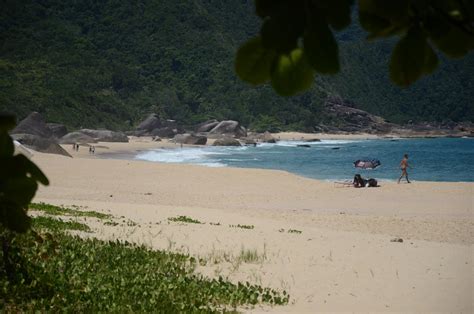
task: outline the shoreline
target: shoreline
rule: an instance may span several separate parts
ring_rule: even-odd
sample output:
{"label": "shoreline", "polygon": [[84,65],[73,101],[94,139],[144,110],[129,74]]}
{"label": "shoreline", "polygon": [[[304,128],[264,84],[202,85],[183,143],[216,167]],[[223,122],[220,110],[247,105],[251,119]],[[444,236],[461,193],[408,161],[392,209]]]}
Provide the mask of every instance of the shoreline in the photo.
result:
{"label": "shoreline", "polygon": [[[188,165],[202,167],[206,169],[211,168],[251,169],[270,170],[282,171],[304,178],[331,183],[340,182],[352,179],[353,178],[317,178],[289,171],[284,169],[272,168],[246,167],[241,167],[234,165],[211,166],[204,164],[185,162],[172,162],[154,161],[143,159],[134,159],[139,153],[150,152],[160,149],[167,150],[177,150],[181,149],[180,144],[175,143],[170,140],[164,140],[156,142],[149,137],[130,137],[130,143],[109,143],[101,142],[96,144],[98,148],[95,155],[90,155],[84,152],[84,148],[81,152],[77,153],[69,148],[68,145],[62,145],[73,157],[86,158],[112,159],[148,162],[153,164],[174,165]],[[352,140],[356,141],[365,140],[391,140],[387,138],[363,138],[358,135],[346,137],[335,137],[333,135],[329,138],[321,138],[321,140]],[[440,182],[463,183],[471,183],[474,181],[447,181],[425,180],[415,180],[411,181],[415,183],[422,182]],[[209,144],[203,145],[192,145],[184,144],[182,148],[188,148],[205,149],[213,146]],[[396,176],[392,179],[388,178],[377,178],[378,182],[389,183],[394,183],[398,180]],[[301,139],[292,140],[294,133],[285,133],[285,138],[280,139],[283,141],[300,141]],[[109,147],[106,149],[100,149],[105,146]],[[297,133],[302,134],[308,135],[308,133]],[[303,138],[304,141],[309,138]]]}
{"label": "shoreline", "polygon": [[[472,311],[472,247],[474,236],[474,220],[472,201],[474,183],[417,182],[413,185],[388,183],[377,189],[336,188],[333,183],[303,177],[280,170],[237,168],[213,168],[195,165],[156,163],[135,160],[105,159],[89,155],[86,148],[82,147],[73,157],[35,153],[33,160],[46,173],[52,185],[40,187],[34,201],[58,205],[75,206],[113,215],[118,225],[105,225],[92,219],[80,220],[92,227],[93,233],[79,235],[107,240],[125,240],[159,250],[184,253],[210,262],[198,266],[198,272],[210,278],[224,277],[234,282],[247,281],[276,289],[288,290],[292,303],[284,307],[256,308],[251,311],[308,313],[322,311]],[[129,145],[131,152],[150,146],[164,146],[159,143],[132,143],[105,143],[110,148],[99,151],[120,151]],[[257,262],[238,262],[238,257],[243,250],[255,253],[259,257]],[[168,219],[183,216],[198,220],[203,224],[175,223]],[[391,242],[395,238],[402,238],[403,242]]]}

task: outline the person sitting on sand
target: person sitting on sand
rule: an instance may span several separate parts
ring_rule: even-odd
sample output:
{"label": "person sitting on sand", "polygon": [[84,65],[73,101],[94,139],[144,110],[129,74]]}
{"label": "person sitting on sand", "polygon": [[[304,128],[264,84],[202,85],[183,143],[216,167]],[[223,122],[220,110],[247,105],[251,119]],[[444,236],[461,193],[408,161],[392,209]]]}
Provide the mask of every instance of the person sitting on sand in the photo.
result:
{"label": "person sitting on sand", "polygon": [[354,177],[353,184],[353,186],[357,188],[361,187],[365,187],[366,183],[366,180],[362,178],[360,174],[356,174]]}
{"label": "person sitting on sand", "polygon": [[411,168],[408,163],[408,154],[405,154],[404,157],[400,163],[400,168],[402,172],[402,173],[398,180],[398,182],[399,184],[401,180],[404,176],[406,179],[407,183],[411,183],[409,180],[407,170],[407,168]]}
{"label": "person sitting on sand", "polygon": [[378,187],[378,183],[376,179],[371,178],[367,180],[363,178],[362,178],[360,174],[356,174],[354,177],[353,184],[353,186],[357,188],[364,187]]}

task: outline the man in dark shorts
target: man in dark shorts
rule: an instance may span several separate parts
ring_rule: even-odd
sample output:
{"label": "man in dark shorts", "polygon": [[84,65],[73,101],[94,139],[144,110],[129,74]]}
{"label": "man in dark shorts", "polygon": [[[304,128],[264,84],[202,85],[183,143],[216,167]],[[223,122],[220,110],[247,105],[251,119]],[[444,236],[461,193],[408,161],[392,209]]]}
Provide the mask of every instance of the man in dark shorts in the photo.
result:
{"label": "man in dark shorts", "polygon": [[409,167],[411,168],[408,163],[408,154],[405,154],[404,157],[400,163],[400,168],[402,172],[402,173],[398,180],[398,184],[404,176],[406,178],[407,182],[407,183],[411,183],[410,182],[408,178],[407,168]]}

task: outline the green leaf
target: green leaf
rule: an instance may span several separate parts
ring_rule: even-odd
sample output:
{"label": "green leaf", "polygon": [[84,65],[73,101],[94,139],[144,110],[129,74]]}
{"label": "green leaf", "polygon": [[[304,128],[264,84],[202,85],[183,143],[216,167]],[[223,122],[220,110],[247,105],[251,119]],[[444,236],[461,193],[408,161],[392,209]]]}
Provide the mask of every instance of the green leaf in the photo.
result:
{"label": "green leaf", "polygon": [[427,50],[427,44],[426,39],[418,28],[412,28],[396,45],[393,51],[390,63],[390,76],[393,82],[401,86],[408,86],[422,76],[425,66],[425,62]]}
{"label": "green leaf", "polygon": [[18,155],[14,157],[21,165],[26,172],[30,174],[32,178],[38,181],[44,185],[49,185],[49,181],[43,172],[32,162],[26,157],[23,155]]}
{"label": "green leaf", "polygon": [[288,53],[297,47],[298,39],[303,32],[304,26],[302,17],[295,12],[297,10],[293,10],[290,12],[284,12],[276,16],[273,16],[265,20],[261,28],[262,45],[266,48],[275,50],[279,53]]}
{"label": "green leaf", "polygon": [[31,218],[27,216],[26,210],[22,207],[21,207],[16,204],[6,201],[2,198],[0,198],[0,202],[3,206],[0,206],[0,223],[11,230],[17,232],[22,233],[26,232],[29,228],[31,224]]}
{"label": "green leaf", "polygon": [[283,1],[279,0],[256,0],[255,3],[256,14],[260,17],[263,18],[273,15],[276,10],[277,12],[280,6]]}
{"label": "green leaf", "polygon": [[369,13],[384,19],[390,21],[391,24],[396,24],[402,21],[406,21],[408,18],[410,0],[358,0],[359,8],[359,12]]}
{"label": "green leaf", "polygon": [[272,72],[271,79],[272,86],[277,93],[283,96],[290,96],[307,89],[310,87],[313,81],[313,71],[306,60],[303,50],[298,48],[293,51],[288,55],[280,55],[276,64]]}
{"label": "green leaf", "polygon": [[16,204],[20,207],[24,208],[28,206],[35,194],[38,186],[35,179],[24,177],[26,178],[17,178],[11,179],[4,183],[4,185],[2,188],[4,194],[3,198],[7,200],[10,203]]}
{"label": "green leaf", "polygon": [[0,158],[13,156],[14,152],[14,146],[12,138],[5,132],[0,132]]}
{"label": "green leaf", "polygon": [[262,45],[260,37],[256,37],[243,44],[238,50],[235,63],[235,70],[238,76],[243,80],[254,85],[263,84],[269,80],[272,66],[276,57],[276,53],[273,50],[265,49]]}
{"label": "green leaf", "polygon": [[425,74],[429,74],[433,72],[437,67],[439,63],[438,57],[433,49],[430,44],[426,42],[425,53],[425,60],[423,69],[423,73]]}
{"label": "green leaf", "polygon": [[306,57],[309,63],[315,71],[325,74],[331,74],[336,73],[340,70],[338,46],[332,32],[326,24],[322,21],[311,21],[304,35],[304,48]]}
{"label": "green leaf", "polygon": [[0,132],[6,132],[14,128],[16,124],[16,119],[14,115],[6,113],[0,113]]}
{"label": "green leaf", "polygon": [[341,30],[351,24],[351,6],[353,2],[352,0],[325,0],[320,3],[324,6],[326,13],[326,17],[328,22],[333,28],[337,30]]}
{"label": "green leaf", "polygon": [[430,32],[430,38],[435,45],[444,53],[448,56],[454,58],[459,58],[465,55],[470,51],[474,49],[474,36],[470,35],[466,32],[457,27],[450,24],[441,22],[443,26],[441,33],[439,33],[439,28],[434,31]]}
{"label": "green leaf", "polygon": [[360,10],[359,11],[359,20],[362,27],[367,31],[371,33],[377,33],[382,31],[385,29],[390,28],[391,24],[390,25],[390,21],[371,13]]}
{"label": "green leaf", "polygon": [[402,33],[409,27],[409,18],[408,14],[409,10],[409,2],[405,0],[359,0],[359,20],[362,27],[370,33],[368,37],[369,40],[380,37],[387,37]]}

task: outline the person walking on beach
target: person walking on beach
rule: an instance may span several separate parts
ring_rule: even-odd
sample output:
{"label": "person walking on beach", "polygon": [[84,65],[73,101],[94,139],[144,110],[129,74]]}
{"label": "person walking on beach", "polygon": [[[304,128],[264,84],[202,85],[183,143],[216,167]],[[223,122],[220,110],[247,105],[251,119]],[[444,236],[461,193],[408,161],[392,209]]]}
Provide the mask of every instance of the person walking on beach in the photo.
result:
{"label": "person walking on beach", "polygon": [[402,173],[398,180],[398,182],[399,184],[401,180],[404,176],[406,179],[407,183],[411,183],[409,180],[408,176],[407,169],[409,166],[411,168],[408,163],[408,154],[405,154],[404,157],[400,163],[400,168],[402,172]]}

